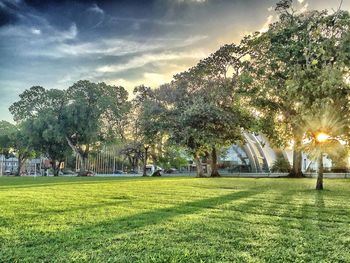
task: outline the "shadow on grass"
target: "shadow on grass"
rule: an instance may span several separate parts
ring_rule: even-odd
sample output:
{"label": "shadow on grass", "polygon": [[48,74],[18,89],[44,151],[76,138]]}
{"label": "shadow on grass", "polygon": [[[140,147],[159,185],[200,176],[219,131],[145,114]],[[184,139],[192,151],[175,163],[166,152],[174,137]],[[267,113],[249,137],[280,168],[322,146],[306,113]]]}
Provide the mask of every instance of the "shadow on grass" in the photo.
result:
{"label": "shadow on grass", "polygon": [[[17,177],[13,177],[10,179],[3,179],[0,183],[5,181],[6,185],[0,185],[0,191],[7,190],[13,190],[23,188],[49,187],[60,186],[68,186],[76,184],[91,184],[106,183],[112,181],[142,181],[146,178],[138,177],[99,177],[95,178],[87,177],[71,177],[67,178],[63,177],[49,177],[29,178]],[[22,182],[21,179],[25,179]]]}
{"label": "shadow on grass", "polygon": [[[30,231],[25,233],[21,242],[21,246],[16,248],[15,254],[20,253],[30,253],[39,257],[46,257],[60,249],[64,248],[65,253],[75,251],[84,248],[92,249],[95,246],[103,247],[103,242],[112,240],[116,242],[120,241],[120,235],[130,233],[150,225],[156,225],[176,217],[184,215],[193,214],[205,209],[214,209],[218,206],[237,200],[246,198],[262,193],[254,190],[235,192],[220,196],[183,203],[179,205],[167,208],[163,208],[146,212],[105,221],[94,224],[78,227],[70,230],[51,233],[47,233]],[[39,248],[41,256],[37,251]],[[82,216],[82,223],[84,219]]]}
{"label": "shadow on grass", "polygon": [[70,177],[32,177],[0,177],[0,191],[7,190],[17,189],[22,188],[29,188],[59,186],[67,186],[77,184],[91,184],[106,183],[111,181],[126,182],[134,181],[143,182],[153,182],[153,180],[170,181],[175,181],[182,180],[193,179],[193,177],[144,177],[140,176],[130,177],[120,177],[116,176],[100,177],[78,177],[74,176]]}
{"label": "shadow on grass", "polygon": [[339,261],[339,257],[346,255],[339,245],[333,245],[340,240],[336,232],[343,232],[347,227],[347,222],[338,218],[337,211],[329,210],[328,212],[324,201],[325,193],[313,190],[307,192],[302,200],[287,198],[284,212],[276,223],[279,231],[274,243],[278,247],[285,247],[278,256],[271,252],[266,254],[266,260],[272,260],[276,262],[320,262],[324,261],[329,262],[347,262],[343,259]]}
{"label": "shadow on grass", "polygon": [[186,202],[176,206],[149,211],[125,217],[110,221],[98,223],[90,226],[84,226],[74,231],[84,231],[89,230],[103,226],[104,230],[105,231],[110,233],[114,232],[119,234],[129,230],[134,230],[135,228],[139,228],[144,227],[148,225],[153,225],[174,217],[182,215],[191,214],[198,212],[204,209],[213,209],[223,204],[240,199],[249,197],[254,195],[259,194],[259,192],[251,191],[240,191],[216,197],[208,198],[190,202]]}

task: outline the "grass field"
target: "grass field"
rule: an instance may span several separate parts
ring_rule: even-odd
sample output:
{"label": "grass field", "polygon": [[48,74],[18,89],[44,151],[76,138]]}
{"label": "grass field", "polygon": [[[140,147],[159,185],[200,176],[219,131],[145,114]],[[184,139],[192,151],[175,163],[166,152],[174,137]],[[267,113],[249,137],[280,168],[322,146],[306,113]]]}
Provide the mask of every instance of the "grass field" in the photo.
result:
{"label": "grass field", "polygon": [[186,178],[20,178],[0,177],[0,262],[175,262],[350,262],[350,180],[326,180],[324,192],[314,191],[315,179],[246,179],[228,178],[208,179]]}

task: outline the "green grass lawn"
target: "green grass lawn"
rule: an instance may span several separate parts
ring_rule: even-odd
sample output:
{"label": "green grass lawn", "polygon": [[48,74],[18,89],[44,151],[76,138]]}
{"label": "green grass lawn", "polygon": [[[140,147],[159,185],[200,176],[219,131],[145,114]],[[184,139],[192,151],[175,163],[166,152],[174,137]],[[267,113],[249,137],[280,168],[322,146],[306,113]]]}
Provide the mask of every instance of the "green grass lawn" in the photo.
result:
{"label": "green grass lawn", "polygon": [[265,179],[221,178],[214,179],[178,178],[26,178],[0,177],[0,262],[137,262],[346,262],[350,262],[350,180],[325,180],[325,190],[321,192],[314,191],[315,179]]}

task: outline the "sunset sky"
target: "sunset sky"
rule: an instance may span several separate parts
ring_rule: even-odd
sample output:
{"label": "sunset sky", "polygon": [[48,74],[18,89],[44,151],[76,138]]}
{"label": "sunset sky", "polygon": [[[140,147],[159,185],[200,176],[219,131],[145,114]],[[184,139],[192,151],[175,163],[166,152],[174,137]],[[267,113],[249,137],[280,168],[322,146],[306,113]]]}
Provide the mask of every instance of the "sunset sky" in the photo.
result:
{"label": "sunset sky", "polygon": [[[171,80],[173,74],[183,71],[226,43],[238,42],[245,34],[266,29],[268,24],[276,18],[274,7],[276,0],[186,0],[92,1],[88,0],[80,1],[0,0],[0,119],[12,120],[7,108],[18,99],[18,94],[34,85],[40,85],[46,88],[67,88],[76,81],[82,79],[124,86],[130,93],[135,85],[144,84],[154,87]],[[294,3],[296,10],[318,9],[337,9],[340,1],[334,0],[299,0]],[[343,9],[350,10],[350,0],[344,0]]]}

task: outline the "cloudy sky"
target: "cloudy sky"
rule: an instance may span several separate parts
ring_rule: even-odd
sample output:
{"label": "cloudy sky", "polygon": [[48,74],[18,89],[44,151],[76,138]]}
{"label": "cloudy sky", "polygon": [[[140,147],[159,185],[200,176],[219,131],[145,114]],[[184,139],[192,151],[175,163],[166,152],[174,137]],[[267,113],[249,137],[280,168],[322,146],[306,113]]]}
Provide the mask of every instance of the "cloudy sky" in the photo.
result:
{"label": "cloudy sky", "polygon": [[[245,34],[266,29],[267,25],[277,17],[272,8],[278,0],[116,0],[112,1],[76,0],[0,0],[0,119],[12,120],[7,108],[18,99],[18,94],[34,85],[40,85],[46,88],[67,88],[79,79],[88,79],[96,82],[103,81],[110,84],[122,85],[131,92],[135,85],[144,84],[154,87],[171,80],[173,75],[184,70],[193,65],[199,60],[226,43],[238,42]],[[295,0],[295,7],[300,10],[313,9],[337,9],[340,0]],[[343,9],[350,10],[350,0],[344,0]]]}

